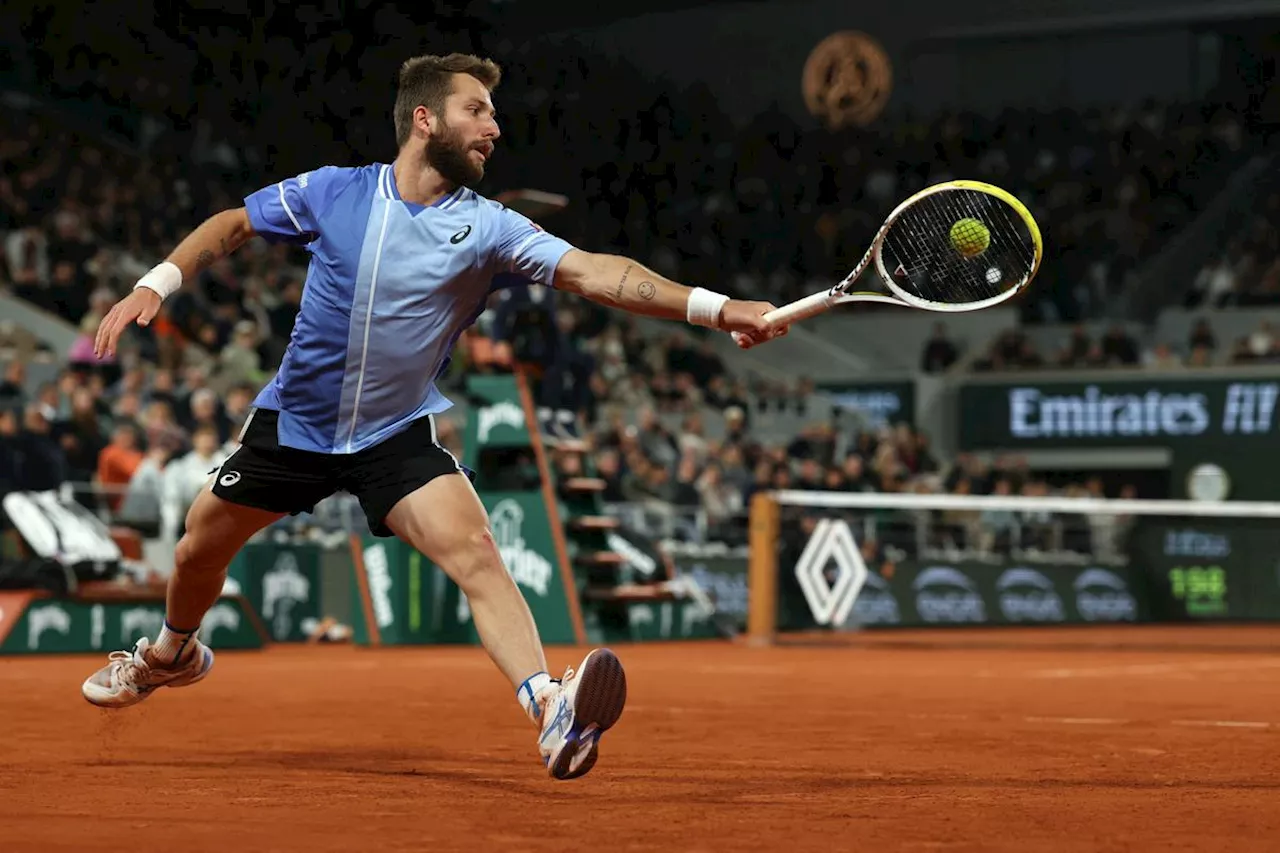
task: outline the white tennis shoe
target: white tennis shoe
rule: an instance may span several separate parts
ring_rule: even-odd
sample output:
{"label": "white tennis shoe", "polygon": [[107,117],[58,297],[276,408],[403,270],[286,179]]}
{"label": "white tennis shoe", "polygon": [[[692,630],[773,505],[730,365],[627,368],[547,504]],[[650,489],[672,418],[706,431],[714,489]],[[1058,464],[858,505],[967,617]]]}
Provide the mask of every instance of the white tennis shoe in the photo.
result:
{"label": "white tennis shoe", "polygon": [[571,668],[566,671],[564,678],[547,689],[542,709],[539,749],[552,778],[564,780],[580,777],[590,771],[597,761],[599,741],[604,732],[616,724],[624,708],[627,693],[625,673],[616,655],[608,649],[595,649],[586,656],[576,672]]}
{"label": "white tennis shoe", "polygon": [[110,654],[108,664],[86,679],[82,686],[82,693],[85,699],[96,706],[107,708],[120,708],[135,704],[146,698],[159,687],[181,687],[196,683],[208,675],[214,664],[213,652],[193,636],[194,651],[187,656],[185,661],[172,668],[162,667],[151,661],[147,655],[151,644],[147,638],[139,639],[132,651],[117,651]]}

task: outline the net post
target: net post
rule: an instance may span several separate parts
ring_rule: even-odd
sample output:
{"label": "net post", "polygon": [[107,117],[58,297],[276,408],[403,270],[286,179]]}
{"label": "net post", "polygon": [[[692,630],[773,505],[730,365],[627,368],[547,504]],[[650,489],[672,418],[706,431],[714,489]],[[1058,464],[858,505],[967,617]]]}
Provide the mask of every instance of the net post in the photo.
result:
{"label": "net post", "polygon": [[748,591],[749,597],[747,644],[754,646],[773,645],[776,632],[778,587],[778,544],[780,529],[780,510],[778,502],[772,493],[761,491],[752,496],[749,517]]}

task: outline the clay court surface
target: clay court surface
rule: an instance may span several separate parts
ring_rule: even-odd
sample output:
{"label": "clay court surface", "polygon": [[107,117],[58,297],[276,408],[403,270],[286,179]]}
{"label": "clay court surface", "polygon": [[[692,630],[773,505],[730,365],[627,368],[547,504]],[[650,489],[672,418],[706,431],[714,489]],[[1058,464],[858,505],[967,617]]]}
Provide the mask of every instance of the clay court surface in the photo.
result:
{"label": "clay court surface", "polygon": [[[619,726],[604,740],[601,762],[586,779],[558,784],[544,777],[533,737],[508,689],[477,648],[365,650],[298,646],[221,655],[211,679],[189,689],[163,691],[141,706],[112,713],[91,708],[79,697],[79,682],[103,657],[0,658],[4,770],[0,777],[0,851],[174,853],[285,851],[930,851],[1280,850],[1280,630],[1194,627],[1158,629],[877,633],[837,646],[801,642],[764,650],[723,643],[615,647],[628,667],[631,699]],[[554,649],[553,669],[582,655]]]}

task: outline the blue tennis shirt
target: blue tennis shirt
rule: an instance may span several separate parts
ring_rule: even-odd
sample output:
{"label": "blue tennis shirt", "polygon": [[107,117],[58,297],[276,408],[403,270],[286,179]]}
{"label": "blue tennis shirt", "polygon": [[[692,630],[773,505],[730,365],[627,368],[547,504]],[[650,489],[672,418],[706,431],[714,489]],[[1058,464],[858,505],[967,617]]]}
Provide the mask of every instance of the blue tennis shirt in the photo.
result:
{"label": "blue tennis shirt", "polygon": [[490,294],[503,287],[532,282],[551,286],[557,264],[573,246],[535,226],[528,218],[462,187],[428,207],[401,200],[389,164],[375,164],[356,168],[324,167],[258,190],[244,200],[253,229],[269,241],[303,245],[311,255],[300,311],[278,374],[258,394],[254,406],[279,412],[279,441],[282,446],[331,454],[355,453],[391,437],[424,416],[445,411],[453,405],[434,384],[447,366],[456,341],[481,313]]}

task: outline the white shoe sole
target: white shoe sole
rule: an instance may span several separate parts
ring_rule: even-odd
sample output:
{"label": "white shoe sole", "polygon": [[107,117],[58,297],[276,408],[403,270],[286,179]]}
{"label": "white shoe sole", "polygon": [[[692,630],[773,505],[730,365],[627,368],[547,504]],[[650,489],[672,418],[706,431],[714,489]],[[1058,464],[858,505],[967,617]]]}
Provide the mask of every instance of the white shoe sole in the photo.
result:
{"label": "white shoe sole", "polygon": [[[581,777],[591,770],[598,758],[598,743],[603,733],[617,723],[625,705],[627,694],[626,676],[621,663],[613,652],[607,649],[597,649],[588,656],[576,678],[578,682],[574,700],[574,724],[566,736],[564,745],[548,770],[553,778],[565,780]],[[588,751],[577,768],[573,768],[574,759],[584,751]]]}

